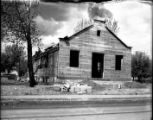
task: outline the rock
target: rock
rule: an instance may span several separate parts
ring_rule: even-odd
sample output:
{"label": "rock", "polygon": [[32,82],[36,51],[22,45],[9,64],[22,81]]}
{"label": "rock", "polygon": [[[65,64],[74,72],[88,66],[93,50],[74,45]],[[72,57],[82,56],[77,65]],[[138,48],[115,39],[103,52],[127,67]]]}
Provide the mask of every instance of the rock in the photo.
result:
{"label": "rock", "polygon": [[81,92],[81,88],[78,86],[75,87],[75,92],[77,93]]}
{"label": "rock", "polygon": [[74,93],[75,91],[75,86],[71,86],[70,88],[70,92]]}
{"label": "rock", "polygon": [[79,94],[90,93],[92,92],[92,87],[91,86],[83,85],[79,85],[77,86],[71,86],[70,90],[71,92],[75,92]]}

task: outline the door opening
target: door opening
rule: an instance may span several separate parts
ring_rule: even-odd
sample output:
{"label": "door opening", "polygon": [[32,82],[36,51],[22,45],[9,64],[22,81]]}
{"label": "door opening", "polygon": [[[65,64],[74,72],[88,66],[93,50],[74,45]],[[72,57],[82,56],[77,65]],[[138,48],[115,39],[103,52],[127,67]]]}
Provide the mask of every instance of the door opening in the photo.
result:
{"label": "door opening", "polygon": [[102,78],[103,76],[103,68],[104,58],[104,54],[98,53],[93,53],[92,56],[92,78]]}

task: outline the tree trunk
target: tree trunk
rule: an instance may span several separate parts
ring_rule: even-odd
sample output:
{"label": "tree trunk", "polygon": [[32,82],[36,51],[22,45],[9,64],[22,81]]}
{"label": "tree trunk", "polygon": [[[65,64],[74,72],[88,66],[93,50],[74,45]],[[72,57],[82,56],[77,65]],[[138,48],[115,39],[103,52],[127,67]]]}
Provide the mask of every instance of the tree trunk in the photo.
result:
{"label": "tree trunk", "polygon": [[138,77],[138,81],[141,82],[142,82],[142,79],[141,78],[143,77],[139,76]]}
{"label": "tree trunk", "polygon": [[17,80],[20,80],[20,56],[19,56],[18,69],[18,73]]}
{"label": "tree trunk", "polygon": [[34,87],[36,84],[36,82],[34,78],[33,66],[32,57],[32,49],[31,38],[29,34],[27,37],[27,44],[28,58],[28,67],[29,75],[30,81],[29,79],[30,87]]}

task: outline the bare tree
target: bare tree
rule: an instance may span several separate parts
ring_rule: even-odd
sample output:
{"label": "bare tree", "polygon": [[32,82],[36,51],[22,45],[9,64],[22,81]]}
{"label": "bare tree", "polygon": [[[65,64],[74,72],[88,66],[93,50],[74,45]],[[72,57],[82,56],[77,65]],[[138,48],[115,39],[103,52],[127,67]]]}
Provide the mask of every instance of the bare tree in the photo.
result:
{"label": "bare tree", "polygon": [[77,32],[91,25],[92,24],[92,20],[90,19],[91,20],[83,19],[83,18],[79,21],[77,22],[79,23],[77,23],[75,28],[74,29],[75,32]]}
{"label": "bare tree", "polygon": [[101,7],[96,4],[91,3],[89,6],[88,10],[89,14],[89,16],[91,19],[100,18],[107,20],[106,21],[106,26],[115,33],[117,33],[119,29],[118,24],[118,22],[114,19],[113,18],[113,13],[112,15],[111,11],[108,10],[104,7],[103,6]]}
{"label": "bare tree", "polygon": [[115,33],[117,33],[119,29],[118,22],[114,19],[107,19],[106,23],[107,27]]}
{"label": "bare tree", "polygon": [[5,27],[3,29],[7,30],[7,33],[11,32],[10,33],[12,34],[19,40],[27,42],[27,46],[28,60],[28,68],[30,80],[30,86],[33,87],[36,85],[36,82],[34,78],[33,68],[32,57],[32,42],[37,41],[38,39],[38,31],[35,23],[33,20],[33,18],[37,15],[36,10],[38,6],[38,2],[33,3],[29,2],[19,2],[15,1],[11,2],[6,1],[2,1],[1,4],[1,14],[2,12],[1,20],[4,22],[0,23],[4,25],[1,27]]}

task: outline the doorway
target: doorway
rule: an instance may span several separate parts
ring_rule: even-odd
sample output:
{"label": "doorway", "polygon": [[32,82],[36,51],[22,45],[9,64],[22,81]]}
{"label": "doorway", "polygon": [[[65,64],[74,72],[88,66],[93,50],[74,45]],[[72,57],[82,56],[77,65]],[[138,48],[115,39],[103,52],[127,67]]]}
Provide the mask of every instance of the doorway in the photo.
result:
{"label": "doorway", "polygon": [[103,68],[104,58],[104,54],[98,53],[92,53],[92,78],[103,78]]}

